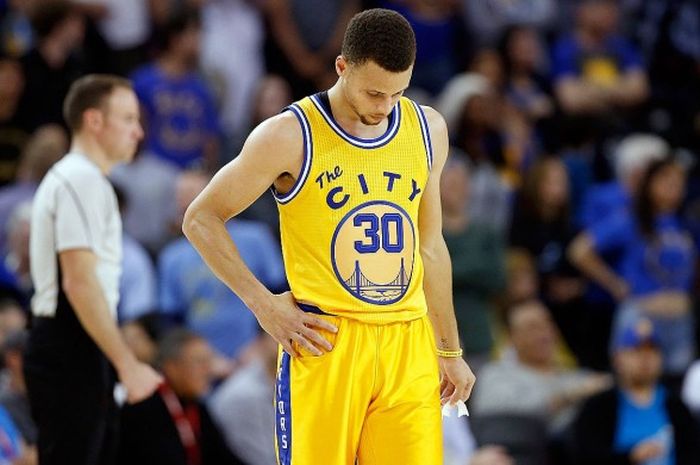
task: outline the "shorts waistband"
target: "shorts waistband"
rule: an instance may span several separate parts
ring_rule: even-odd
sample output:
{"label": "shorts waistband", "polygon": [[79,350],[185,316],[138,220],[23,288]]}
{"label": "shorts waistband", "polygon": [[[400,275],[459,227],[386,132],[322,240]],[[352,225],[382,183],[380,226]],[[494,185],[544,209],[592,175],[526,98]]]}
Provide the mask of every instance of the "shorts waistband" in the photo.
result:
{"label": "shorts waistband", "polygon": [[307,304],[297,302],[297,306],[302,310],[307,313],[317,314],[319,315],[336,316],[338,316],[333,314],[326,312],[315,306]]}

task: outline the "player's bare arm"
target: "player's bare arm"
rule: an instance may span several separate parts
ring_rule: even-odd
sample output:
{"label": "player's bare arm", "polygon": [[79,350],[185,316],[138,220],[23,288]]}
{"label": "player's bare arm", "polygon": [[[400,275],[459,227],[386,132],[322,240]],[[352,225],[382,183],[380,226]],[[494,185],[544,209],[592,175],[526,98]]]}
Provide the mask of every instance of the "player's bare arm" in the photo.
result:
{"label": "player's bare arm", "polygon": [[334,326],[322,319],[304,312],[297,307],[290,292],[274,295],[258,280],[243,262],[225,227],[225,222],[242,212],[272,185],[282,194],[291,189],[301,169],[303,158],[303,143],[300,125],[293,114],[286,112],[261,123],[250,135],[238,157],[222,168],[186,211],[183,223],[183,232],[216,276],[238,295],[253,312],[262,327],[292,356],[298,355],[293,346],[293,342],[318,355],[333,348],[314,328],[337,331]]}
{"label": "player's bare arm", "polygon": [[[428,306],[428,311],[434,330],[438,349],[445,351],[458,351],[460,344],[452,297],[452,277],[450,256],[442,234],[442,215],[440,197],[440,176],[448,155],[449,145],[446,123],[440,114],[431,108],[424,106],[433,145],[433,166],[420,205],[419,225],[420,237],[420,251],[425,270],[424,289]],[[441,387],[441,400],[443,404],[448,402],[453,404],[460,400],[466,400],[470,395],[476,378],[462,357],[439,357],[442,378]]]}

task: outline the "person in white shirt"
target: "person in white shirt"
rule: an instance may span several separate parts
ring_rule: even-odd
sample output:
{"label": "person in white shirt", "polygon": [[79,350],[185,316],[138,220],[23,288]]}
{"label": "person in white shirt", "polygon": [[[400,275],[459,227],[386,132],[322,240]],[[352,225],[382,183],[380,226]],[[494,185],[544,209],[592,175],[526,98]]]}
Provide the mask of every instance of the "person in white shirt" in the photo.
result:
{"label": "person in white shirt", "polygon": [[74,82],[64,102],[64,117],[72,133],[72,144],[69,153],[49,171],[40,184],[33,203],[30,242],[30,265],[35,294],[32,300],[33,322],[24,364],[24,369],[32,413],[39,429],[38,449],[40,464],[107,465],[115,461],[116,406],[114,399],[114,370],[126,390],[128,402],[137,402],[151,395],[163,379],[151,367],[138,361],[123,340],[116,323],[121,256],[121,223],[115,194],[106,176],[114,164],[131,160],[143,133],[139,120],[138,101],[128,81],[110,75],[88,75]]}

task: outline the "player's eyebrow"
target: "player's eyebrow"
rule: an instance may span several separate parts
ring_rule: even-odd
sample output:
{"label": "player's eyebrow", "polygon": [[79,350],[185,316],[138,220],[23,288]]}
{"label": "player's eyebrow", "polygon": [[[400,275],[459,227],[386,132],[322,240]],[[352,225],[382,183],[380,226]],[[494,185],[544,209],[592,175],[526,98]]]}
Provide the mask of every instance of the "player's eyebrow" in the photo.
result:
{"label": "player's eyebrow", "polygon": [[[381,95],[386,95],[386,93],[375,89],[367,89],[367,92],[374,93]],[[403,89],[391,95],[398,95],[404,92],[409,88],[407,87]]]}

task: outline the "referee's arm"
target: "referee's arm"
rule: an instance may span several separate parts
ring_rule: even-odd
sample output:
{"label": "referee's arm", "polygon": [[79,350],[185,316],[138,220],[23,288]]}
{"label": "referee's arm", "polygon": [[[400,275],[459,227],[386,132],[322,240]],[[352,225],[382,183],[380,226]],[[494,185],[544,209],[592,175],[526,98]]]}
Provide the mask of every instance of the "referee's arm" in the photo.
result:
{"label": "referee's arm", "polygon": [[110,312],[106,299],[96,275],[97,257],[94,252],[88,249],[70,249],[59,252],[59,260],[62,278],[61,286],[82,326],[114,366],[117,371],[120,380],[126,388],[129,402],[137,402],[150,396],[162,381],[161,377],[149,366],[138,361],[124,341]]}

